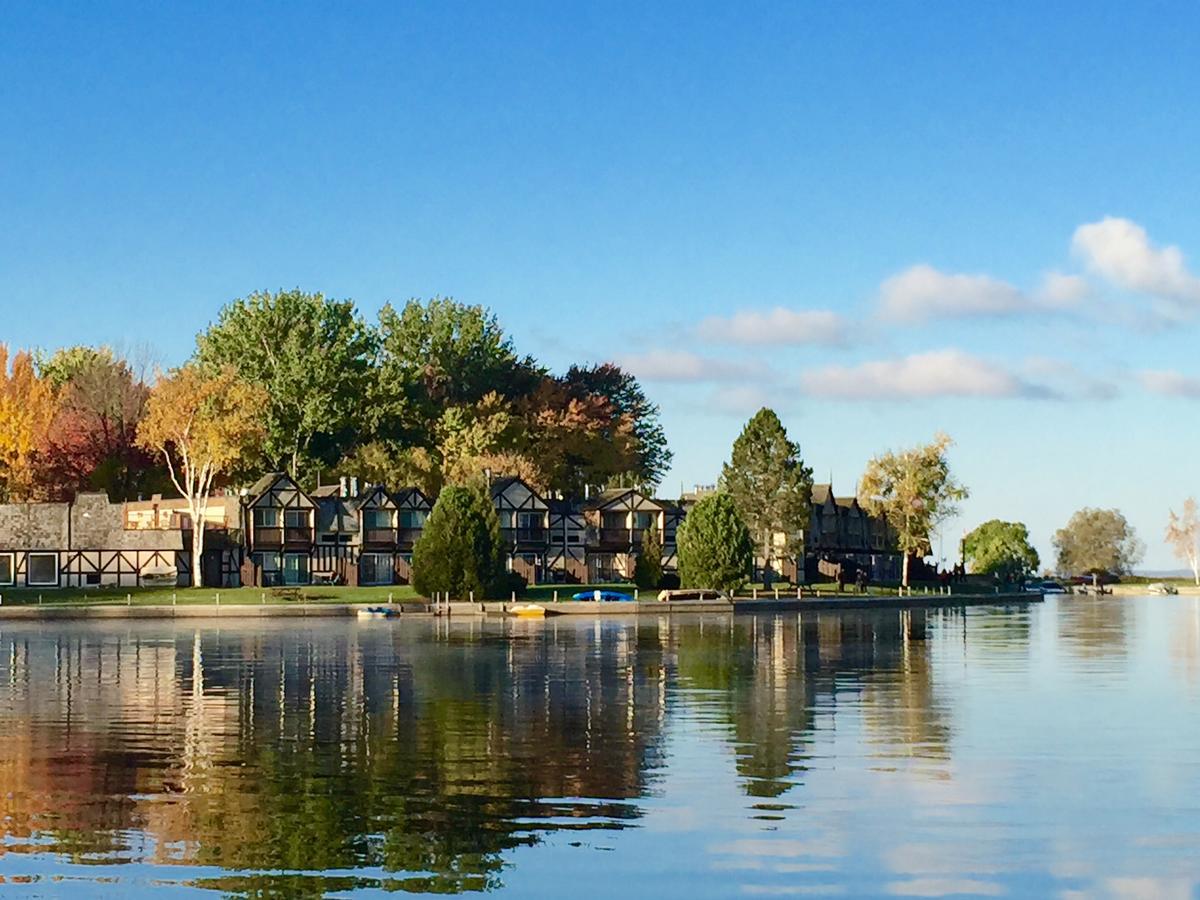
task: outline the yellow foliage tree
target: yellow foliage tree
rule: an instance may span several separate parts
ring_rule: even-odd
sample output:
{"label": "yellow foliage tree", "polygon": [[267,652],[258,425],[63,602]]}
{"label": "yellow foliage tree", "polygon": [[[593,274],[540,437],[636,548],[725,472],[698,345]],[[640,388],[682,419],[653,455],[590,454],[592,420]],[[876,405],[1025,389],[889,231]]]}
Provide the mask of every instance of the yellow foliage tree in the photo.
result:
{"label": "yellow foliage tree", "polygon": [[0,343],[0,494],[12,500],[34,500],[37,456],[44,448],[50,425],[54,417],[56,404],[55,393],[49,380],[38,377],[31,354],[21,351],[13,356],[10,370],[8,347]]}
{"label": "yellow foliage tree", "polygon": [[261,387],[247,383],[229,366],[210,375],[193,365],[187,365],[162,378],[154,388],[138,432],[139,444],[163,456],[173,483],[187,502],[193,526],[192,551],[192,585],[202,585],[201,557],[204,545],[204,524],[212,485],[218,476],[229,473],[246,456],[255,451],[266,435],[260,416],[269,398]]}

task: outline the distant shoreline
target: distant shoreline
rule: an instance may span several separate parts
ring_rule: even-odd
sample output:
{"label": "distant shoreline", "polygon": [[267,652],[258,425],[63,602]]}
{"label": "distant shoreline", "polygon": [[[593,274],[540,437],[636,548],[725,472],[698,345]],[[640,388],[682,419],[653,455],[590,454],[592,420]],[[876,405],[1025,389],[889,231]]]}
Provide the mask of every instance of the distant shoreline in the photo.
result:
{"label": "distant shoreline", "polygon": [[[772,599],[736,598],[732,601],[684,601],[660,602],[655,600],[624,602],[569,601],[542,604],[550,616],[624,616],[698,614],[749,614],[818,611],[823,612],[954,608],[976,606],[1038,603],[1044,600],[1040,594],[1010,593],[1002,594],[883,596],[834,596]],[[138,606],[86,604],[24,605],[0,606],[0,621],[126,620],[130,619],[159,620],[302,618],[350,618],[379,603],[299,603],[283,604],[203,604]],[[510,607],[524,602],[490,601],[482,603],[455,602],[439,607],[410,602],[394,604],[398,619],[437,618],[479,618],[508,616]]]}

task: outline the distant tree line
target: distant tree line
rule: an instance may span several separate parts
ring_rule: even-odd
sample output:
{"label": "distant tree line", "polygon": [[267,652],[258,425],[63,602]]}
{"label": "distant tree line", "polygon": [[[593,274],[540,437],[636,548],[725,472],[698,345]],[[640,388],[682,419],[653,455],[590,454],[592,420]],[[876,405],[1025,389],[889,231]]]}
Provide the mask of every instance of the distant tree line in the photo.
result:
{"label": "distant tree line", "polygon": [[[543,493],[577,497],[590,487],[617,485],[653,489],[665,475],[672,458],[658,413],[633,375],[612,364],[575,365],[555,375],[530,356],[521,355],[488,309],[441,298],[383,307],[375,324],[365,321],[352,302],[297,290],[255,293],[224,306],[215,322],[198,336],[195,354],[183,366],[155,378],[109,348],[72,347],[48,355],[0,350],[0,500],[60,500],[83,490],[104,490],[116,501],[175,486],[187,497],[191,487],[245,482],[268,470],[286,471],[305,484],[350,473],[378,483],[417,485],[430,494],[479,478],[484,471],[520,476]],[[253,404],[232,428],[214,429],[223,411],[219,392]],[[202,459],[184,451],[203,422],[221,446],[206,442]],[[155,427],[142,427],[156,408]]]}

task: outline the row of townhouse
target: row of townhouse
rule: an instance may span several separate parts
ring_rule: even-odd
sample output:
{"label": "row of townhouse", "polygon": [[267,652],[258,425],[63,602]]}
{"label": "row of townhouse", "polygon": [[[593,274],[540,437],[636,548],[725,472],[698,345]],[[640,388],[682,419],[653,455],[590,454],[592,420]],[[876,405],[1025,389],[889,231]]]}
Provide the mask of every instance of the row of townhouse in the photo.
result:
{"label": "row of townhouse", "polygon": [[[286,585],[330,580],[352,585],[404,584],[410,582],[412,551],[432,508],[432,500],[415,487],[392,492],[379,485],[368,485],[360,492],[354,478],[307,493],[285,474],[273,474],[262,479],[248,491],[245,503],[245,556],[240,579],[245,585]],[[531,582],[603,582],[630,578],[643,541],[650,531],[656,532],[662,545],[664,569],[675,568],[675,533],[685,511],[677,504],[651,498],[633,490],[606,491],[579,504],[543,497],[519,478],[503,478],[491,482],[490,493],[498,515],[507,568]]]}
{"label": "row of townhouse", "polygon": [[[306,492],[289,475],[269,474],[243,492],[210,497],[205,523],[204,582],[214,586],[278,586],[330,581],[354,586],[410,583],[412,552],[432,508],[432,500],[415,487],[391,491],[380,485],[359,486],[354,478]],[[190,584],[192,523],[183,501],[157,497],[144,501],[111,504],[103,494],[83,494],[70,503],[0,504],[0,586],[35,588]],[[493,480],[490,492],[499,517],[507,567],[532,583],[603,583],[630,579],[647,534],[656,533],[662,546],[664,571],[676,570],[676,532],[688,509],[704,491],[687,495],[678,502],[659,500],[630,489],[608,490],[578,503],[543,496],[517,477]],[[814,487],[813,517],[803,540],[807,558],[776,561],[775,577],[812,580],[820,560],[846,560],[867,568],[874,579],[894,578],[900,564],[893,537],[880,521],[867,515],[853,499],[835,498],[828,484]]]}

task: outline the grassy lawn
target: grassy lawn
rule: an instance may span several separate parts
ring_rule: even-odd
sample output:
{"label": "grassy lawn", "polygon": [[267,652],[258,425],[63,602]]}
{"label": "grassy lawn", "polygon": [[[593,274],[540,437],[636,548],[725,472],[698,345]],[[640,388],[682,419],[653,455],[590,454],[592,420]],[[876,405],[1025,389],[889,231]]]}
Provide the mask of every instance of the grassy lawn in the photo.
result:
{"label": "grassy lawn", "polygon": [[221,604],[277,604],[294,602],[367,603],[387,602],[390,594],[395,601],[420,599],[410,585],[374,587],[307,586],[298,588],[280,589],[243,587],[239,588],[70,588],[38,590],[34,589],[0,589],[3,605],[38,605],[40,596],[42,605],[51,606],[74,605],[134,605],[140,606],[172,605],[173,601],[180,605],[213,604],[219,595]]}

